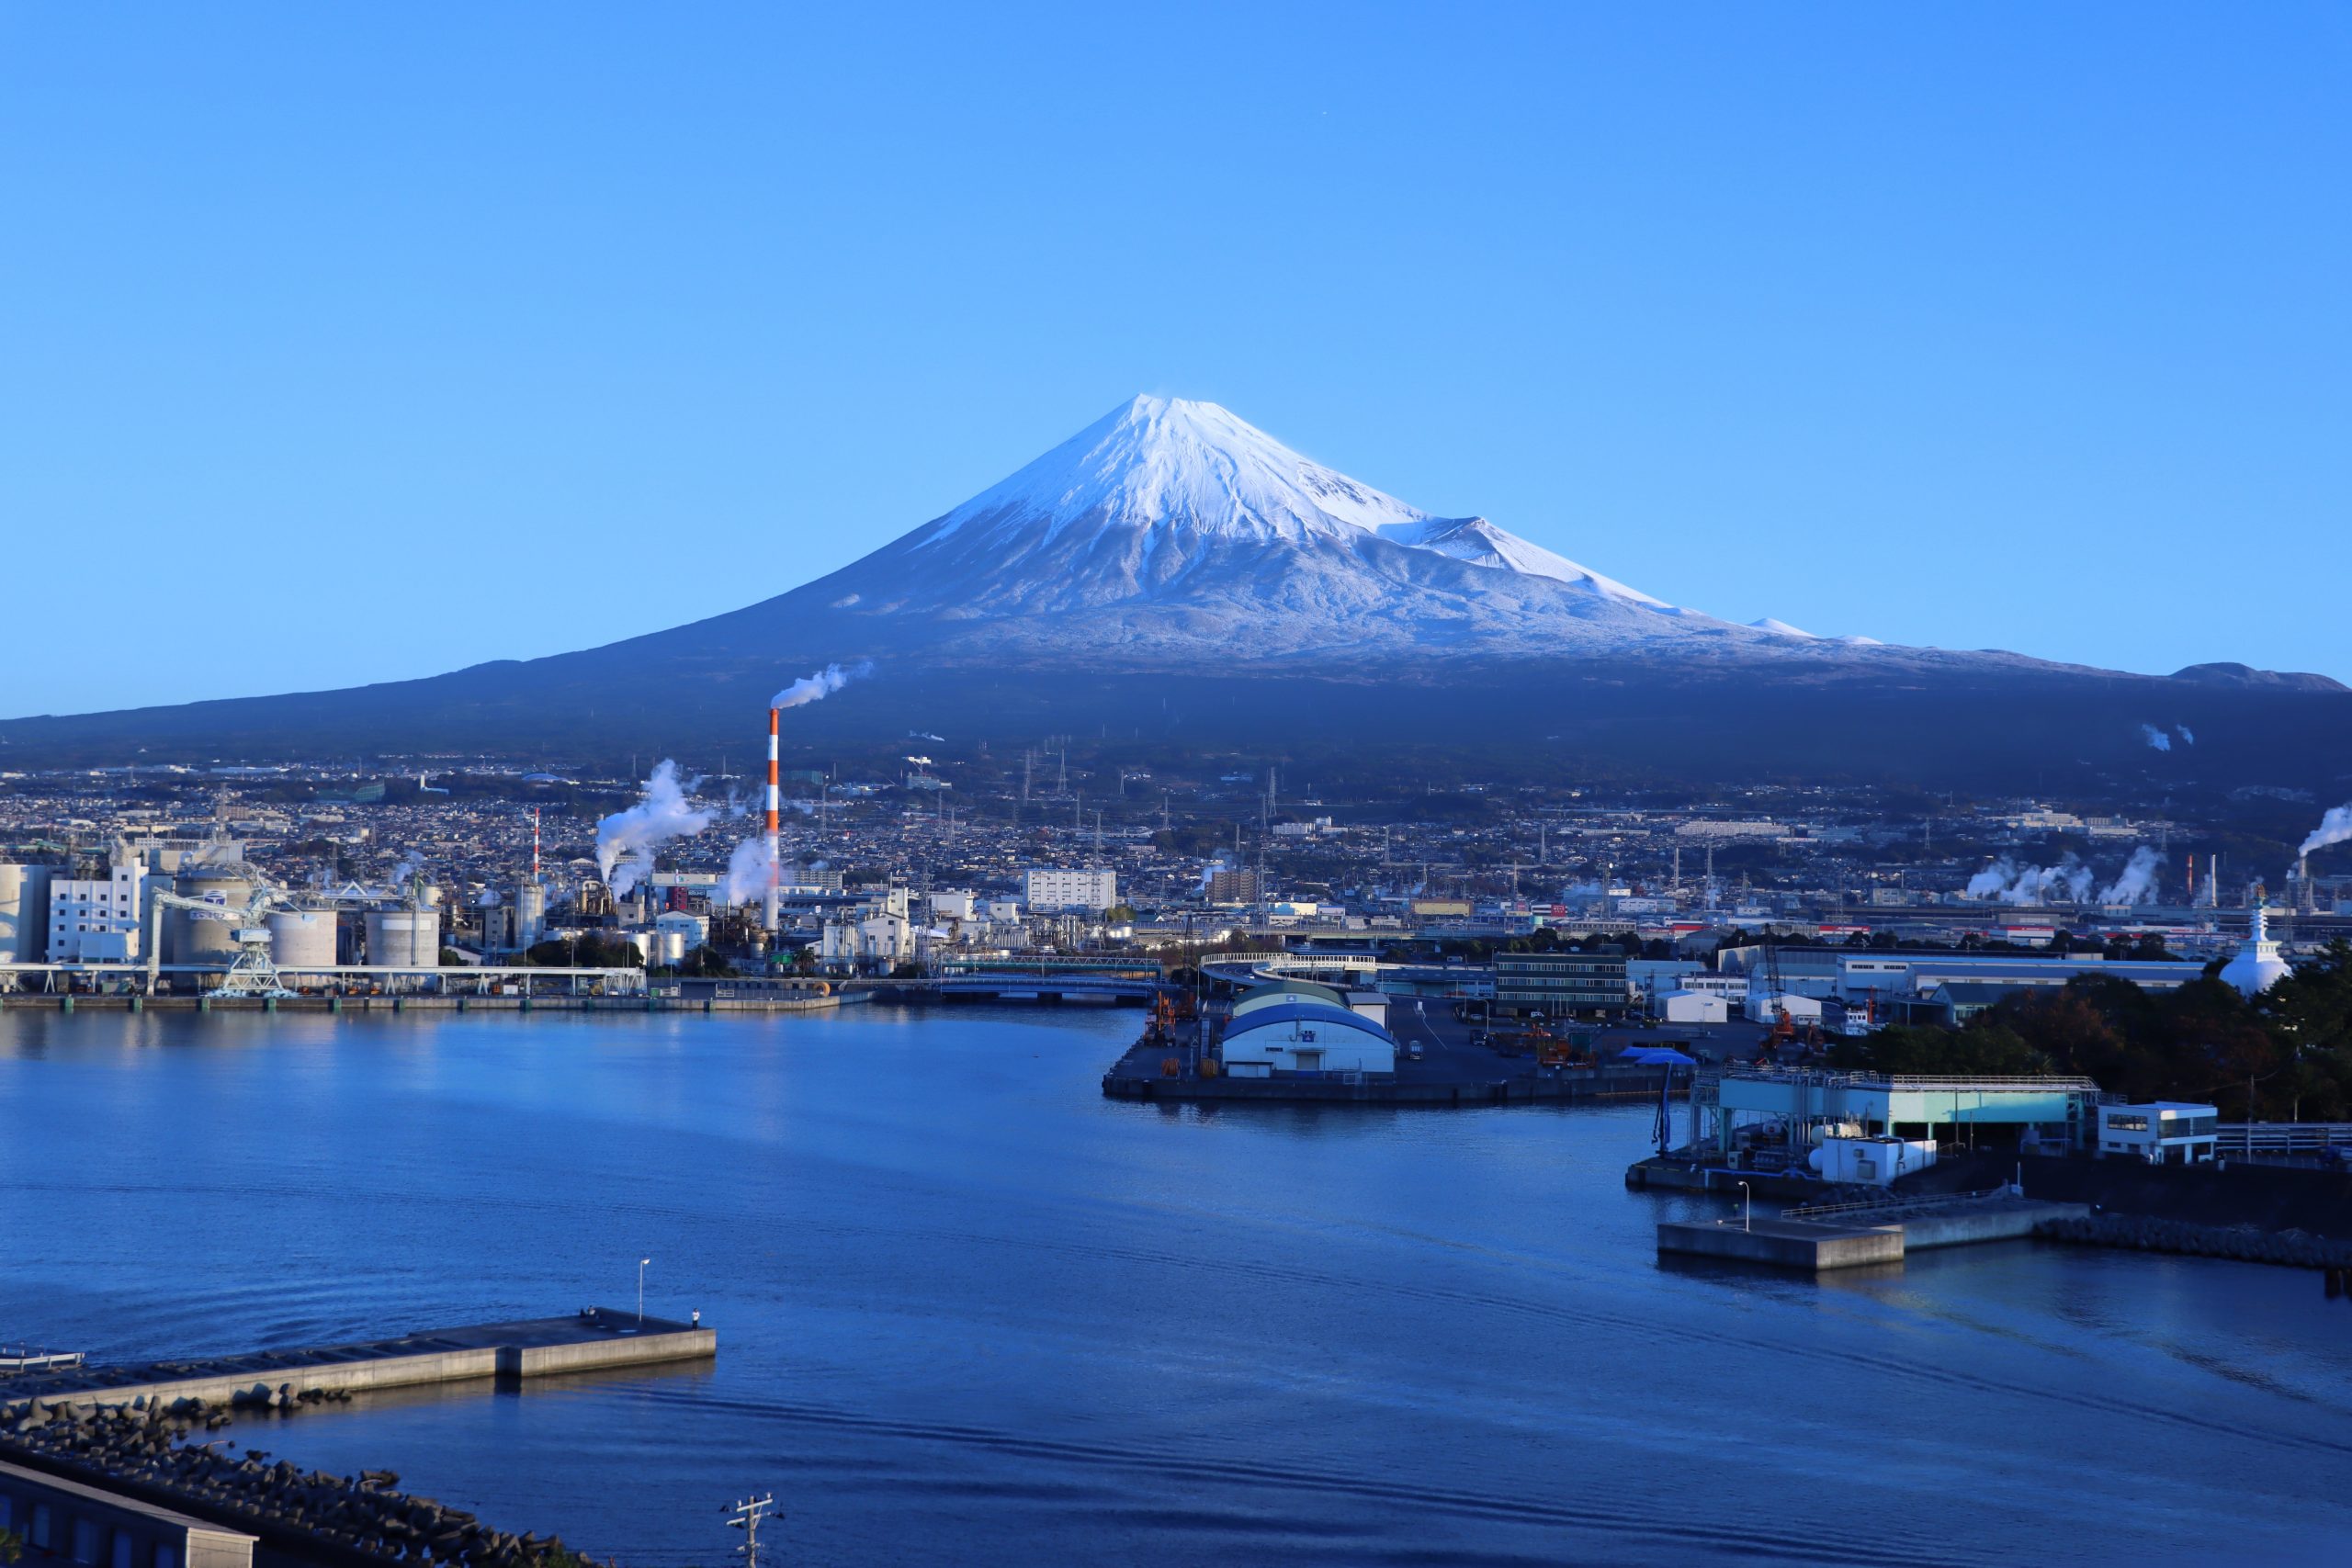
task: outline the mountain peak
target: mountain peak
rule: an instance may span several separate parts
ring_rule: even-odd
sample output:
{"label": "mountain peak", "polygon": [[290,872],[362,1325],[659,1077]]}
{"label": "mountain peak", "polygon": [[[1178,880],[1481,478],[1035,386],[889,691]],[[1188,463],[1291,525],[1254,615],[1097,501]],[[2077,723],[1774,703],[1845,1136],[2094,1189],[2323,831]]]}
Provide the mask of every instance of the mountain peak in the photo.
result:
{"label": "mountain peak", "polygon": [[1425,522],[1427,514],[1306,458],[1214,402],[1142,395],[1117,408],[998,484],[954,510],[926,530],[924,543],[937,544],[977,525],[1047,523],[1047,539],[1081,519],[1095,526],[1181,526],[1209,536],[1296,542],[1390,525]]}

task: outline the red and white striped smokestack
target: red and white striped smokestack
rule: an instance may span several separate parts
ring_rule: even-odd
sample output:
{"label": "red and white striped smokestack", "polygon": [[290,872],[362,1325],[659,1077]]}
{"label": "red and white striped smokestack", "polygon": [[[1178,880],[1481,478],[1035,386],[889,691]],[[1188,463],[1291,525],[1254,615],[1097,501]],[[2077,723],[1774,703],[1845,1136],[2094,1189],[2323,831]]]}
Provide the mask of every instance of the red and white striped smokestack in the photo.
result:
{"label": "red and white striped smokestack", "polygon": [[540,807],[534,806],[534,823],[532,880],[535,885],[540,883],[542,872],[541,858]]}
{"label": "red and white striped smokestack", "polygon": [[772,931],[777,928],[780,847],[780,798],[778,738],[780,710],[772,706],[769,712],[767,755],[767,781],[765,826],[769,864],[763,917],[765,929]]}

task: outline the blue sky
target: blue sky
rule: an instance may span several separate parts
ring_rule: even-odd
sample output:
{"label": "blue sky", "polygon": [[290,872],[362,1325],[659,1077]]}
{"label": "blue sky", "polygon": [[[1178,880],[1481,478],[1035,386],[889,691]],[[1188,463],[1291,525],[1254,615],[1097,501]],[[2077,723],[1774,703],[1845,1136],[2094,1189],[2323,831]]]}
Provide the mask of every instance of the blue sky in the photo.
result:
{"label": "blue sky", "polygon": [[2221,658],[2352,676],[2352,6],[2079,5],[1009,7],[65,6],[0,0],[0,548],[13,581],[0,715],[363,682],[586,646],[731,608],[817,577],[948,508],[1141,389],[1216,400],[1317,459],[1441,514],[1477,513],[1649,592],[1725,616],[2156,671]]}

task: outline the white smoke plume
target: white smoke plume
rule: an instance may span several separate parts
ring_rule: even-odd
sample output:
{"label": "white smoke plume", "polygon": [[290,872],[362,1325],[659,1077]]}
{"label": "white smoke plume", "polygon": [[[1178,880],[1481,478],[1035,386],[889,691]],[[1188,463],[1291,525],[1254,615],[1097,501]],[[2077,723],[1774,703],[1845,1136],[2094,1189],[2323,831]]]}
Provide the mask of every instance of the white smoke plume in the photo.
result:
{"label": "white smoke plume", "polygon": [[2175,729],[2177,736],[2184,744],[2194,747],[2196,740],[2193,731],[2185,725],[2176,725]]}
{"label": "white smoke plume", "polygon": [[730,855],[725,887],[726,902],[739,907],[753,903],[764,897],[769,880],[770,852],[764,834],[756,834],[739,842]]}
{"label": "white smoke plume", "polygon": [[404,852],[387,876],[387,886],[395,891],[404,890],[421,873],[425,863],[424,855],[414,849]]}
{"label": "white smoke plume", "polygon": [[872,674],[872,661],[861,661],[847,668],[834,662],[815,674],[797,680],[775,694],[771,703],[772,708],[787,709],[816,702],[840,690],[852,681]]}
{"label": "white smoke plume", "polygon": [[2352,840],[2352,803],[2330,809],[2326,812],[2319,828],[2304,840],[2298,853],[2306,855],[2315,850]]}
{"label": "white smoke plume", "polygon": [[2096,885],[2095,874],[2070,852],[2059,864],[2046,868],[2031,865],[2018,866],[2005,857],[1974,875],[1966,886],[1966,897],[2018,905],[2041,905],[2058,897],[2070,902],[2081,902]]}
{"label": "white smoke plume", "polygon": [[2158,854],[2150,846],[2143,845],[2135,849],[2117,880],[2099,894],[2099,901],[2106,904],[2136,904],[2154,901],[2162,862]]}
{"label": "white smoke plume", "polygon": [[2144,722],[2140,727],[2147,745],[2155,750],[2167,752],[2171,750],[2172,739],[2166,732]]}
{"label": "white smoke plume", "polygon": [[646,784],[639,804],[601,818],[597,828],[596,854],[600,872],[616,896],[628,895],[652,868],[654,849],[664,840],[702,831],[712,819],[712,812],[689,807],[685,796],[698,780],[681,782],[675,761],[666,759],[659,762]]}

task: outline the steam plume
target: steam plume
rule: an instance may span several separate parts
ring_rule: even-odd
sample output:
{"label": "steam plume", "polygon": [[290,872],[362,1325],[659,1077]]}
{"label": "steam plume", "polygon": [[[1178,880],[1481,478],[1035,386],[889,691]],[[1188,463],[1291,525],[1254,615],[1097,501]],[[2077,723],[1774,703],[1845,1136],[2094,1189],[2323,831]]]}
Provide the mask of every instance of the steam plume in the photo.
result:
{"label": "steam plume", "polygon": [[2195,746],[2196,740],[2193,731],[2186,724],[2175,726],[2175,731],[2183,743],[2189,746]]}
{"label": "steam plume", "polygon": [[2094,873],[2070,853],[2059,864],[2046,868],[2031,865],[2019,866],[2004,857],[1973,876],[1965,888],[1966,897],[2019,905],[2047,904],[2055,895],[2072,902],[2081,902],[2097,884]]}
{"label": "steam plume", "polygon": [[769,705],[780,709],[789,709],[818,701],[840,690],[852,681],[869,675],[874,668],[869,660],[848,667],[834,662],[815,674],[797,680],[775,694]]}
{"label": "steam plume", "polygon": [[628,894],[652,869],[654,847],[670,839],[699,832],[712,821],[712,812],[688,807],[685,797],[695,780],[681,784],[675,761],[666,759],[659,762],[646,784],[639,804],[600,819],[595,848],[600,872],[616,896]]}
{"label": "steam plume", "polygon": [[2161,859],[2150,846],[2141,845],[2134,850],[2119,878],[2099,894],[2100,902],[2108,904],[2135,904],[2154,901],[2156,891],[2156,880],[2161,869]]}
{"label": "steam plume", "polygon": [[2352,840],[2352,803],[2326,811],[2320,826],[2302,841],[2299,853],[2306,855],[2315,850]]}
{"label": "steam plume", "polygon": [[2155,750],[2167,752],[2171,750],[2172,737],[2165,731],[2144,722],[2140,727],[2147,745]]}
{"label": "steam plume", "polygon": [[763,835],[754,834],[738,843],[731,854],[728,870],[725,892],[726,902],[738,906],[752,904],[764,897],[768,886],[771,852]]}

